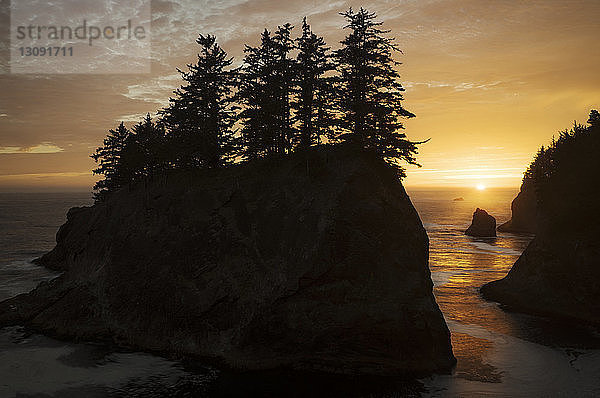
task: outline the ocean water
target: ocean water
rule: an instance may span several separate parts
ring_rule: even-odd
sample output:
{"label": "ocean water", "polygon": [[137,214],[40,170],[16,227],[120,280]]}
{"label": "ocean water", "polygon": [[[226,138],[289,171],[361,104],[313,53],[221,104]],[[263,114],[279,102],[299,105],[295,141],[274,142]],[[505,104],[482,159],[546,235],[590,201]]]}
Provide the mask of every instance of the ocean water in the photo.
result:
{"label": "ocean water", "polygon": [[0,193],[0,301],[20,293],[33,289],[40,281],[57,276],[44,268],[33,265],[30,261],[40,256],[54,247],[56,234],[59,226],[66,222],[66,211],[71,207],[92,204],[90,193],[71,193],[67,194],[55,193],[40,194],[32,193]]}
{"label": "ocean water", "polygon": [[600,396],[600,334],[597,329],[575,324],[568,325],[547,318],[503,311],[496,303],[484,301],[479,294],[479,289],[484,283],[504,277],[533,236],[498,232],[498,238],[473,238],[463,234],[470,223],[473,211],[479,206],[495,217],[499,224],[510,219],[510,203],[518,191],[510,189],[489,189],[481,191],[465,189],[461,190],[408,190],[430,238],[430,266],[436,299],[451,330],[453,350],[458,362],[453,374],[432,377],[422,380],[428,391],[424,396],[439,397],[589,397]]}
{"label": "ocean water", "polygon": [[[0,328],[0,397],[53,397],[268,396],[426,396],[439,397],[520,396],[524,397],[553,396],[600,396],[600,335],[597,330],[579,325],[565,325],[545,318],[503,311],[496,303],[486,302],[479,296],[478,289],[484,283],[504,276],[533,237],[503,233],[492,239],[471,238],[463,234],[476,207],[484,208],[500,222],[510,219],[510,202],[518,191],[512,189],[462,190],[407,190],[421,217],[430,239],[430,265],[436,298],[451,330],[453,347],[459,362],[452,374],[428,377],[415,384],[399,380],[398,387],[386,387],[384,392],[344,379],[325,378],[308,385],[302,378],[279,374],[231,374],[195,363],[172,360],[146,353],[134,352],[98,344],[65,342],[32,333],[21,327]],[[90,193],[70,194],[0,194],[0,300],[31,290],[42,280],[55,278],[58,274],[32,264],[31,260],[53,248],[57,229],[65,220],[68,207],[91,204]]]}

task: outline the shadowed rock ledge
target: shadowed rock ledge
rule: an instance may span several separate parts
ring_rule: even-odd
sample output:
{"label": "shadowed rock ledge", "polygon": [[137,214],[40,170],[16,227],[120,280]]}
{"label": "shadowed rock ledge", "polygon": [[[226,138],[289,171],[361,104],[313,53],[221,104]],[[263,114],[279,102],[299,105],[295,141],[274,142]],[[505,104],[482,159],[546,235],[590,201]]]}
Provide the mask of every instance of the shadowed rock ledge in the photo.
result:
{"label": "shadowed rock ledge", "polygon": [[597,243],[575,239],[559,239],[548,237],[535,237],[513,266],[507,276],[502,279],[490,282],[480,289],[484,298],[499,302],[508,308],[514,310],[581,321],[600,325],[600,288],[597,283],[600,279],[600,247]]}
{"label": "shadowed rock ledge", "polygon": [[434,298],[428,263],[428,238],[418,215],[392,169],[371,154],[347,146],[318,148],[275,162],[265,160],[214,171],[180,173],[113,193],[105,203],[69,210],[67,223],[60,228],[55,249],[40,259],[40,264],[65,271],[58,279],[42,284],[30,293],[0,303],[0,325],[25,324],[37,330],[64,338],[110,340],[122,345],[175,354],[197,356],[235,369],[250,370],[285,368],[352,374],[390,375],[419,374],[448,370],[454,363],[448,329]]}
{"label": "shadowed rock ledge", "polygon": [[498,231],[516,233],[525,233],[534,234],[537,229],[536,225],[537,205],[536,193],[533,184],[526,181],[521,184],[520,191],[511,204],[511,213],[512,215],[510,220],[498,226]]}

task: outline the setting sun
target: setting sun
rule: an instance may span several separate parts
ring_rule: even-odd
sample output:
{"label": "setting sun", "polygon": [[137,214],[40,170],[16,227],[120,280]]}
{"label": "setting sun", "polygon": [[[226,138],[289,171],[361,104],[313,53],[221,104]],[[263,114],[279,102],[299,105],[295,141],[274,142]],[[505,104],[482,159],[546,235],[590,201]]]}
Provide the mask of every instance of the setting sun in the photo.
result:
{"label": "setting sun", "polygon": [[481,191],[486,189],[486,186],[483,184],[479,184],[476,186],[477,190],[480,190]]}

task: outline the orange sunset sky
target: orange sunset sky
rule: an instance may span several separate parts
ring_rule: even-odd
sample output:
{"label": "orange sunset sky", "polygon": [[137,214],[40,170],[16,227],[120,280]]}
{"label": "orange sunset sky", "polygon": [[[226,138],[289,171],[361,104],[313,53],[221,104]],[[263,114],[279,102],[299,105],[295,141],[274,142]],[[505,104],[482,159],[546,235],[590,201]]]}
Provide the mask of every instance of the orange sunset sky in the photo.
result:
{"label": "orange sunset sky", "polygon": [[[406,122],[406,132],[412,140],[432,139],[420,147],[421,168],[408,167],[407,186],[518,187],[524,170],[538,147],[548,142],[557,131],[570,127],[574,119],[585,123],[590,109],[600,107],[600,1],[439,1],[433,0],[355,1],[195,0],[152,1],[152,72],[148,74],[114,75],[11,75],[8,60],[8,1],[0,0],[0,26],[3,32],[0,52],[0,191],[89,190],[96,178],[90,172],[94,165],[89,156],[108,130],[123,120],[130,124],[147,112],[153,112],[165,105],[172,90],[181,83],[176,68],[195,60],[196,48],[195,39],[199,33],[214,33],[223,47],[240,62],[244,43],[255,45],[262,29],[289,22],[295,25],[297,34],[303,16],[307,16],[315,32],[323,36],[334,50],[342,38],[344,21],[337,12],[362,6],[378,14],[404,51],[396,58],[404,64],[399,67],[406,90],[404,105],[418,116]],[[81,0],[77,12],[84,12],[95,0]]]}

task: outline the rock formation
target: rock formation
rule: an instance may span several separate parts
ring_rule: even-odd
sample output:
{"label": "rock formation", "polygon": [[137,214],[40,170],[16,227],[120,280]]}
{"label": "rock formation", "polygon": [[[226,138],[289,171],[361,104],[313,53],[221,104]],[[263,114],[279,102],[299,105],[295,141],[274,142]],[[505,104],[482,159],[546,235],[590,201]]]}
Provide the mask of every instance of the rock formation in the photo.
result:
{"label": "rock formation", "polygon": [[483,209],[477,208],[473,215],[472,222],[468,229],[465,232],[466,235],[477,237],[496,237],[496,221],[494,217],[490,215]]}
{"label": "rock formation", "polygon": [[352,374],[396,375],[447,371],[454,363],[448,329],[434,298],[428,263],[428,238],[417,213],[393,170],[373,154],[346,146],[318,148],[292,155],[282,161],[262,160],[218,170],[183,172],[115,192],[104,202],[89,207],[70,209],[67,223],[58,231],[56,248],[40,260],[40,264],[65,271],[59,278],[42,284],[32,292],[0,303],[0,325],[24,324],[43,332],[66,338],[105,340],[143,349],[199,357],[227,367],[245,370],[285,368]]}
{"label": "rock formation", "polygon": [[582,321],[600,324],[600,290],[599,286],[600,276],[600,245],[596,242],[573,239],[554,238],[549,236],[540,237],[536,236],[513,266],[507,276],[502,279],[488,283],[481,288],[482,295],[487,299],[499,302],[510,309],[565,318],[572,318]]}
{"label": "rock formation", "polygon": [[537,203],[534,185],[525,180],[521,186],[520,191],[511,204],[511,219],[498,227],[498,231],[516,233],[530,233],[532,234],[536,232],[536,225]]}
{"label": "rock formation", "polygon": [[[600,195],[600,124],[586,128],[578,127],[575,132],[563,133],[547,152],[540,152],[537,163],[539,167],[536,190],[538,207],[536,224],[537,228],[536,236],[513,266],[507,276],[502,279],[488,283],[480,289],[484,297],[516,310],[573,319],[600,324],[600,213],[597,208]],[[552,161],[547,161],[550,156]]]}

